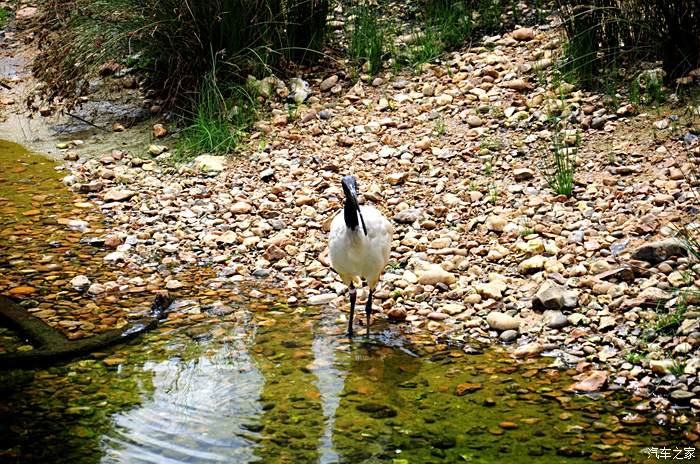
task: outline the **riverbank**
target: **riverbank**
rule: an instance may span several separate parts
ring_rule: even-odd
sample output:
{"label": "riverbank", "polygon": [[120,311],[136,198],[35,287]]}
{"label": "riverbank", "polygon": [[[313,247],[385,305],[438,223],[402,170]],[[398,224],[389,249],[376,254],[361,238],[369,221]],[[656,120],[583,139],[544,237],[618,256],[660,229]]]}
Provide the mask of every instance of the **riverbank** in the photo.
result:
{"label": "riverbank", "polygon": [[[269,116],[258,123],[247,148],[232,158],[205,157],[190,165],[173,164],[167,141],[154,138],[134,149],[100,149],[97,156],[83,156],[85,145],[65,141],[55,144],[70,173],[63,181],[88,205],[83,214],[104,214],[104,230],[84,229],[82,235],[101,249],[102,265],[119,271],[113,280],[98,280],[86,269],[87,286],[70,283],[80,275],[66,275],[57,291],[85,292],[98,300],[137,289],[169,289],[175,297],[216,290],[227,283],[254,280],[258,289],[246,292],[250,299],[274,301],[281,296],[263,289],[282,288],[286,305],[335,305],[341,327],[347,310],[347,294],[328,266],[326,242],[330,221],[341,205],[340,176],[354,172],[364,201],[375,205],[393,220],[396,230],[391,260],[376,296],[375,315],[434,334],[437,342],[502,342],[514,358],[553,355],[557,364],[578,371],[577,391],[596,394],[625,388],[639,397],[639,408],[682,408],[674,420],[686,420],[699,409],[700,323],[694,300],[700,288],[688,276],[689,260],[681,247],[669,246],[673,224],[698,206],[684,173],[697,171],[698,140],[687,123],[696,128],[696,106],[641,108],[621,100],[614,107],[602,95],[590,94],[551,78],[549,71],[561,45],[555,28],[522,28],[486,40],[483,46],[448,55],[443,63],[423,66],[422,72],[353,80],[340,74],[307,76],[313,93],[302,106],[292,106],[282,97],[268,100]],[[553,135],[547,122],[555,117],[568,122],[566,133],[578,163],[572,199],[553,194],[536,166],[548,150]],[[205,318],[206,314],[175,306],[170,317]],[[24,285],[20,276],[1,289],[6,294]],[[132,130],[127,129],[117,136],[130,141]],[[699,429],[687,437],[697,441]],[[48,322],[60,324],[54,313]]]}

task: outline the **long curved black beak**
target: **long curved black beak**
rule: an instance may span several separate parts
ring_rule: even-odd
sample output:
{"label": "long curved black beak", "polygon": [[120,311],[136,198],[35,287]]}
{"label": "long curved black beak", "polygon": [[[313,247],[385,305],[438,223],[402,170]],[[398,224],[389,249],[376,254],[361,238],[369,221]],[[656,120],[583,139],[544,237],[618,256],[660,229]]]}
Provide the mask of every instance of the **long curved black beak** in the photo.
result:
{"label": "long curved black beak", "polygon": [[364,219],[362,215],[357,196],[356,181],[353,176],[345,176],[342,180],[342,184],[345,196],[344,213],[344,219],[347,227],[352,230],[356,229],[361,224],[365,235],[368,235]]}

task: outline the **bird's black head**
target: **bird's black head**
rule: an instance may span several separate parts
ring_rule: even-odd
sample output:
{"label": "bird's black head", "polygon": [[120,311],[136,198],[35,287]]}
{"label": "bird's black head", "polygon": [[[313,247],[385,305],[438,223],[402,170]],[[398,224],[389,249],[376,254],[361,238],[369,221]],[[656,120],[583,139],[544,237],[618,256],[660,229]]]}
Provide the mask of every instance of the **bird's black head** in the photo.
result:
{"label": "bird's black head", "polygon": [[342,177],[341,184],[345,195],[346,201],[351,199],[357,204],[357,182],[354,176],[349,175]]}
{"label": "bird's black head", "polygon": [[357,193],[357,184],[355,176],[348,175],[343,177],[341,183],[345,196],[344,213],[344,217],[346,225],[350,230],[355,230],[361,222],[365,235],[367,235],[367,231],[358,202]]}

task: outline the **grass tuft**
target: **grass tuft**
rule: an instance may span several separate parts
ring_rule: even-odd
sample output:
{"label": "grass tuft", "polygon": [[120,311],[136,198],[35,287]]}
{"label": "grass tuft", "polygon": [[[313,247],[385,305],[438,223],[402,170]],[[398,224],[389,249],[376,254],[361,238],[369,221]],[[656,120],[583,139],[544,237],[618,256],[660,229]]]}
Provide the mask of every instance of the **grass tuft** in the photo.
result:
{"label": "grass tuft", "polygon": [[619,69],[626,69],[630,72],[625,78],[632,81],[639,70],[643,70],[645,63],[660,63],[669,82],[700,66],[700,43],[697,39],[700,34],[700,3],[695,0],[679,0],[671,2],[664,0],[557,0],[567,38],[565,58],[560,68],[568,80],[577,82],[587,88],[605,87],[605,81]]}
{"label": "grass tuft", "polygon": [[77,101],[89,76],[94,75],[105,62],[113,61],[126,71],[140,71],[147,86],[159,91],[159,95],[166,105],[181,106],[201,85],[204,77],[217,66],[217,79],[228,81],[242,81],[249,74],[269,74],[271,69],[282,65],[285,60],[303,61],[320,55],[329,0],[224,0],[191,2],[187,0],[156,0],[152,2],[133,0],[76,0],[69,2],[61,0],[48,0],[43,11],[43,23],[47,25],[40,34],[41,54],[35,62],[34,72],[49,84],[49,97],[64,97],[68,103]]}
{"label": "grass tuft", "polygon": [[236,86],[223,93],[213,72],[206,76],[198,95],[194,111],[189,120],[189,124],[182,132],[177,151],[180,159],[188,159],[201,153],[224,154],[232,152],[241,141],[245,133],[256,120],[256,100],[243,86]]}
{"label": "grass tuft", "polygon": [[381,23],[379,19],[369,7],[365,5],[358,5],[353,11],[352,31],[350,31],[349,54],[351,61],[356,69],[361,70],[364,66],[370,75],[375,75],[381,71],[382,67],[382,61],[386,45],[390,36],[389,32],[387,27]]}
{"label": "grass tuft", "polygon": [[425,11],[426,24],[428,30],[432,30],[439,39],[444,49],[451,50],[462,46],[467,39],[471,36],[474,26],[472,18],[472,2],[466,1],[436,0],[430,0],[426,2]]}
{"label": "grass tuft", "polygon": [[11,11],[4,8],[0,8],[0,29],[4,29],[7,25],[10,20],[14,17],[14,12]]}
{"label": "grass tuft", "polygon": [[545,151],[539,168],[543,175],[549,187],[560,195],[571,197],[573,193],[574,176],[576,168],[576,162],[573,153],[573,148],[567,147],[559,134],[555,133],[552,139],[551,151]]}

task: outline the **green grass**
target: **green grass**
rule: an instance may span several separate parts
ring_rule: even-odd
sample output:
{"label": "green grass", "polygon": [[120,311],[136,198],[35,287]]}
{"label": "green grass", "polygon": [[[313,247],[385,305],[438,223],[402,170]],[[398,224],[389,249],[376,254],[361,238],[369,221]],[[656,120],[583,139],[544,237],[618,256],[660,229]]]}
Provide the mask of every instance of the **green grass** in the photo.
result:
{"label": "green grass", "polygon": [[686,363],[680,362],[674,362],[674,363],[669,369],[670,373],[676,376],[677,377],[684,375],[684,371],[686,366]]}
{"label": "green grass", "polygon": [[40,32],[41,54],[35,62],[34,72],[47,83],[52,96],[78,100],[80,84],[99,70],[102,64],[110,60],[138,71],[149,88],[153,89],[166,107],[182,107],[201,86],[203,78],[216,67],[217,78],[230,83],[241,82],[251,73],[260,77],[293,61],[299,63],[320,55],[324,35],[328,0],[292,0],[284,2],[277,0],[222,0],[193,2],[185,0],[157,0],[151,3],[134,0],[76,0],[69,2],[61,0],[47,0],[42,11],[43,27]]}
{"label": "green grass", "polygon": [[656,73],[652,70],[643,72],[638,75],[635,81],[640,89],[641,103],[648,105],[662,103],[665,99],[665,93],[663,89],[663,78],[659,75],[661,70],[659,68]]}
{"label": "green grass", "polygon": [[434,0],[428,0],[426,4],[424,13],[426,20],[427,29],[434,31],[434,32],[444,49],[451,50],[462,46],[466,40],[470,38],[474,27],[472,16],[472,3],[468,1]]}
{"label": "green grass", "polygon": [[435,130],[437,134],[440,138],[442,136],[446,133],[446,126],[443,115],[439,115],[439,116],[435,121]]}
{"label": "green grass", "polygon": [[489,188],[489,202],[495,205],[498,199],[499,194],[498,189],[493,183]]}
{"label": "green grass", "polygon": [[688,251],[689,255],[693,258],[693,262],[690,267],[688,274],[696,278],[700,278],[700,265],[696,263],[700,262],[700,227],[696,224],[692,224],[688,225],[682,224],[676,227],[676,235],[682,242]]}
{"label": "green grass", "polygon": [[560,195],[571,197],[573,193],[574,178],[576,167],[575,157],[570,153],[571,149],[566,148],[558,133],[554,133],[551,150],[544,152],[542,161],[539,168],[550,188]]}
{"label": "green grass", "polygon": [[4,29],[9,21],[14,17],[14,12],[7,10],[3,8],[0,8],[0,29]]}
{"label": "green grass", "polygon": [[419,38],[414,45],[409,48],[408,56],[408,60],[413,67],[417,70],[419,70],[422,64],[432,62],[439,58],[444,51],[444,47],[436,31],[429,27],[422,33],[418,35]]}
{"label": "green grass", "polygon": [[352,29],[350,33],[349,48],[348,52],[352,63],[357,70],[362,70],[364,66],[370,75],[375,75],[381,71],[383,63],[382,61],[385,51],[385,47],[389,41],[393,42],[388,26],[382,24],[372,9],[367,6],[361,5],[354,8],[353,13]]}
{"label": "green grass", "polygon": [[199,93],[194,112],[189,119],[189,125],[183,130],[177,147],[178,159],[188,159],[201,153],[226,154],[234,151],[256,119],[256,109],[255,100],[248,90],[240,86],[236,86],[224,93],[212,73],[205,78]]}
{"label": "green grass", "polygon": [[500,151],[504,147],[503,142],[499,139],[495,137],[489,137],[482,141],[481,141],[479,146],[481,150],[486,150],[494,152]]}
{"label": "green grass", "polygon": [[625,356],[625,360],[630,363],[635,364],[639,364],[642,360],[646,359],[646,355],[640,352],[636,351],[631,351]]}
{"label": "green grass", "polygon": [[496,32],[501,26],[501,16],[503,13],[503,9],[500,0],[481,0],[478,5],[478,10],[480,17],[480,25],[488,32]]}
{"label": "green grass", "polygon": [[[700,43],[696,40],[700,33],[700,4],[695,0],[679,0],[671,2],[663,0],[556,0],[566,35],[564,59],[560,67],[569,82],[575,82],[584,87],[595,89],[604,88],[609,84],[605,82],[611,78],[618,84],[635,79],[646,63],[660,62],[670,82],[697,67],[700,57]],[[645,92],[654,99],[658,97],[658,89],[647,88]],[[625,75],[614,75],[621,69],[625,70]]]}
{"label": "green grass", "polygon": [[669,312],[661,314],[656,321],[655,329],[659,334],[670,335],[674,334],[684,320],[687,307],[682,301],[669,311]]}
{"label": "green grass", "polygon": [[[515,0],[424,0],[424,6],[420,20],[416,25],[414,33],[415,40],[405,49],[394,55],[396,62],[420,70],[422,64],[436,61],[444,52],[458,49],[472,40],[475,34],[492,33],[506,29],[519,19],[521,13]],[[511,11],[510,19],[506,18],[506,11]],[[496,44],[489,44],[491,48]]]}

